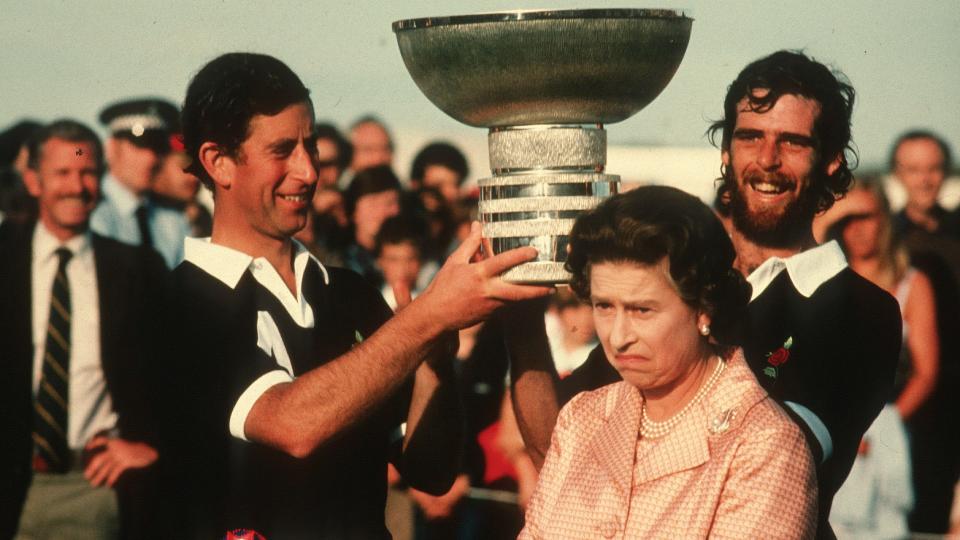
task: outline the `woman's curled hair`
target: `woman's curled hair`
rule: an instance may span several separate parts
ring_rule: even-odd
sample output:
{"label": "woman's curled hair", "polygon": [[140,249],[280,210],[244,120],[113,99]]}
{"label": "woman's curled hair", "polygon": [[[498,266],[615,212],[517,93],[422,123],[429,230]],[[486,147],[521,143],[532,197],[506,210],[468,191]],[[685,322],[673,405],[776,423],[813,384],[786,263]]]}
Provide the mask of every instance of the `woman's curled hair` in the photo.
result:
{"label": "woman's curled hair", "polygon": [[710,209],[696,197],[674,188],[663,186],[646,186],[609,198],[593,210],[579,217],[572,230],[566,268],[572,275],[570,286],[583,299],[590,298],[590,274],[592,265],[605,262],[629,262],[652,266],[666,257],[669,263],[669,273],[680,297],[692,308],[701,309],[711,317],[711,336],[721,348],[741,345],[747,306],[750,296],[750,284],[732,267],[736,254],[724,227]]}

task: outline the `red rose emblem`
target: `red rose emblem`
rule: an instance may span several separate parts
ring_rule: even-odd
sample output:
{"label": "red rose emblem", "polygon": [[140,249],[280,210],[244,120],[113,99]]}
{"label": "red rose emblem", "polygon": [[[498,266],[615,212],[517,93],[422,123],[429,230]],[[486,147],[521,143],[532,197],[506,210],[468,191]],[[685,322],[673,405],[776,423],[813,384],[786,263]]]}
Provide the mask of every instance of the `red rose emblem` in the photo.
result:
{"label": "red rose emblem", "polygon": [[775,367],[779,366],[787,362],[789,358],[790,352],[786,349],[781,347],[769,355],[768,360],[769,364]]}

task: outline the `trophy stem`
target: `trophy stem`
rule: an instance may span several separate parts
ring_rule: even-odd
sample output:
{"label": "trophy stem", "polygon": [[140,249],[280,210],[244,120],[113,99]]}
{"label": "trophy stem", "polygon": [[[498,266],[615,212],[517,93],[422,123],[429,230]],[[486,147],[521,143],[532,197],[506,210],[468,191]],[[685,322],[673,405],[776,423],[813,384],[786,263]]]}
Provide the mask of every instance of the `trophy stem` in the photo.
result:
{"label": "trophy stem", "polygon": [[518,266],[505,273],[503,277],[507,281],[523,283],[559,283],[569,281],[570,275],[564,268],[568,249],[569,233],[576,218],[581,214],[594,208],[607,197],[617,192],[619,176],[604,174],[606,163],[606,132],[600,124],[590,126],[558,124],[491,128],[488,137],[490,164],[493,177],[479,180],[480,194],[479,211],[485,237],[490,239],[495,254],[518,247],[531,246],[538,250],[538,257],[535,261]]}

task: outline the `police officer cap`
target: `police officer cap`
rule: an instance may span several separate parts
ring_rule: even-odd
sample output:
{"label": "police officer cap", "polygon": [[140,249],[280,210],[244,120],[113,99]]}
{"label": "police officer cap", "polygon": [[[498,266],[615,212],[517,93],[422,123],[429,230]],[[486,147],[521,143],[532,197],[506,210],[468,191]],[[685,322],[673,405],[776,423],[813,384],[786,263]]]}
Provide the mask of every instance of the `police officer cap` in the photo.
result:
{"label": "police officer cap", "polygon": [[107,127],[112,136],[129,140],[138,146],[161,152],[169,151],[169,135],[179,131],[179,111],[177,107],[166,100],[154,98],[146,98],[121,101],[111,104],[102,111],[99,118],[101,123]]}

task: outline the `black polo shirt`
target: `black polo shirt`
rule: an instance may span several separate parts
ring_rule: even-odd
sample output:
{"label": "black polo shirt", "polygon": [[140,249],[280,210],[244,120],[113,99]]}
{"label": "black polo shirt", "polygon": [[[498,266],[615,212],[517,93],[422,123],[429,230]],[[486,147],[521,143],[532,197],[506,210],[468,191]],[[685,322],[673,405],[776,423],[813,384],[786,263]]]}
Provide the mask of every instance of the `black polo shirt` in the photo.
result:
{"label": "black polo shirt", "polygon": [[[177,538],[214,538],[238,528],[254,529],[270,540],[289,538],[390,538],[384,524],[386,465],[408,408],[410,387],[387,400],[376,412],[302,460],[244,438],[243,423],[255,400],[272,385],[292,379],[341,355],[376,330],[393,314],[377,292],[351,271],[323,267],[299,245],[295,261],[299,295],[291,295],[269,263],[220,246],[188,239],[185,261],[173,272],[173,303],[168,324],[168,368],[159,382],[168,412],[165,433],[169,494],[172,501],[172,526]],[[330,388],[331,399],[335,399],[337,388]]]}
{"label": "black polo shirt", "polygon": [[[838,246],[832,242],[785,259],[770,258],[748,278],[754,289],[748,312],[747,340],[743,347],[746,358],[759,383],[790,413],[805,432],[815,459],[819,458],[818,474],[819,494],[819,537],[832,537],[827,520],[834,495],[850,472],[861,438],[883,406],[891,390],[901,341],[901,320],[897,302],[890,294],[855,273],[848,267]],[[606,359],[599,345],[591,354],[586,363],[560,382],[559,398],[564,403],[577,393],[617,381],[619,376]]]}

